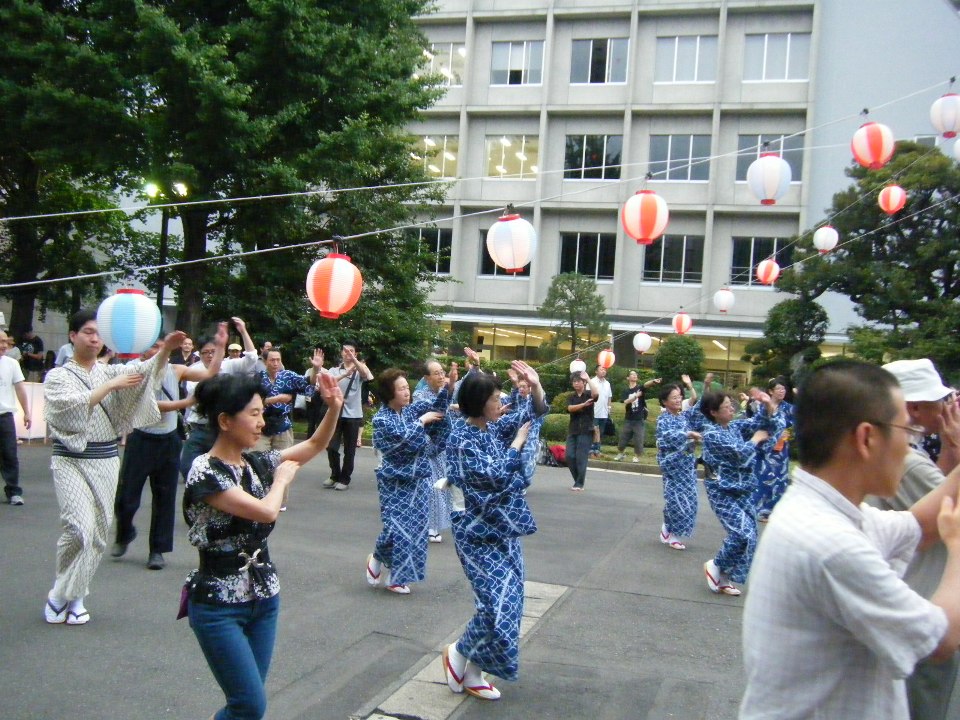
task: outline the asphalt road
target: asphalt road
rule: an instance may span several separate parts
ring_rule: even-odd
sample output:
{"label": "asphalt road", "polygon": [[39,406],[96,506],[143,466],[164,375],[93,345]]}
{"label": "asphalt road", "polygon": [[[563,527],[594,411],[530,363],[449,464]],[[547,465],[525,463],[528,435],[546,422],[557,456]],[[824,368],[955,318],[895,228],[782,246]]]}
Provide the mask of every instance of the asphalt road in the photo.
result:
{"label": "asphalt road", "polygon": [[[662,500],[659,476],[590,469],[584,493],[569,493],[570,477],[565,469],[540,468],[528,496],[540,530],[524,541],[528,580],[567,588],[526,634],[521,650],[521,680],[501,684],[501,702],[461,701],[448,716],[438,708],[408,712],[406,717],[649,719],[734,719],[743,684],[739,637],[742,599],[710,594],[702,578],[702,563],[715,552],[723,533],[703,497],[698,531],[685,552],[672,551],[658,542]],[[52,584],[59,519],[49,468],[50,447],[34,444],[20,447],[25,507],[0,506],[0,664],[5,678],[0,691],[0,717],[12,720],[207,718],[222,704],[222,695],[205,663],[186,620],[175,621],[181,582],[197,560],[179,517],[175,548],[164,571],[146,570],[149,491],[138,516],[139,536],[121,561],[105,557],[86,602],[93,620],[84,627],[50,626],[41,619],[45,595]],[[365,559],[380,528],[372,450],[360,449],[355,479],[348,492],[321,490],[327,462],[322,456],[301,471],[289,504],[270,540],[283,588],[277,645],[268,683],[270,719],[320,720],[375,716],[379,707],[460,632],[472,613],[472,595],[448,538],[429,549],[428,578],[405,597],[369,587],[362,576]]]}

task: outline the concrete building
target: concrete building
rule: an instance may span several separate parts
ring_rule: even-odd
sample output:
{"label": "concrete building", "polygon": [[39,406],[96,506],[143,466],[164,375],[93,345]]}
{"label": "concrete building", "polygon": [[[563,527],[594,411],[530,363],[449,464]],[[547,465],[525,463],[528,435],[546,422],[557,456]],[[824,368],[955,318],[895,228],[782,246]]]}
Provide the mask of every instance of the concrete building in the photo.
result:
{"label": "concrete building", "polygon": [[[412,130],[420,140],[415,155],[433,176],[453,181],[435,227],[420,231],[425,241],[441,252],[436,271],[457,281],[441,284],[431,299],[448,308],[442,320],[494,357],[534,357],[550,326],[535,314],[555,274],[575,270],[594,277],[607,306],[618,358],[633,358],[632,335],[643,328],[655,336],[671,332],[670,319],[682,307],[695,321],[691,334],[703,342],[710,369],[729,374],[729,385],[739,384],[750,370],[740,359],[745,343],[760,335],[767,310],[787,297],[758,282],[752,268],[768,255],[790,264],[790,238],[821,223],[834,193],[851,183],[843,172],[852,159],[848,145],[866,107],[871,119],[890,125],[897,137],[939,143],[929,120],[929,104],[947,90],[949,78],[960,70],[960,23],[955,6],[942,0],[881,0],[732,2],[727,0],[439,0],[436,12],[418,20],[430,43],[425,69],[440,74],[448,91]],[[509,202],[537,229],[539,243],[535,258],[520,276],[504,275],[485,250],[485,232]],[[618,215],[621,205],[644,184],[668,201],[671,221],[663,238],[643,248],[622,231]],[[786,194],[773,206],[761,206],[745,183],[747,169],[763,147],[789,161],[793,179]],[[823,298],[832,319],[825,353],[843,352],[846,326],[857,319],[845,298]],[[712,295],[724,285],[735,291],[736,305],[725,315],[713,307]]]}

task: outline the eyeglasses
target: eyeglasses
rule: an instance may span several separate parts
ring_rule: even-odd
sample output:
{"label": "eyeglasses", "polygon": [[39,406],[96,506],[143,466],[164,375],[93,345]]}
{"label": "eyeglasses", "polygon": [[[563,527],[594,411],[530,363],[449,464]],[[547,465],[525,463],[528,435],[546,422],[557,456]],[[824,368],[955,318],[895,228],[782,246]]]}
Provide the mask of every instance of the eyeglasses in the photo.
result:
{"label": "eyeglasses", "polygon": [[925,428],[917,425],[902,425],[894,423],[875,421],[867,421],[871,424],[878,426],[902,429],[907,433],[908,442],[912,444],[917,444],[922,441],[926,434]]}
{"label": "eyeglasses", "polygon": [[215,354],[215,350],[202,350],[201,352],[200,350],[200,355],[211,355],[211,356]]}

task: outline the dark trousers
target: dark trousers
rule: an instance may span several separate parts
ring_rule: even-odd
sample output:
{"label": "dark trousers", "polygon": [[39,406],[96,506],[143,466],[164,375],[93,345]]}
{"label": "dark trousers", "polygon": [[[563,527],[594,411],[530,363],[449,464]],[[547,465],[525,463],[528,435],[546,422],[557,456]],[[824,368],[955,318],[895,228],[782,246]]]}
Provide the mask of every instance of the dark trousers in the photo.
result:
{"label": "dark trousers", "polygon": [[[357,441],[363,424],[363,418],[345,418],[341,417],[338,421],[336,430],[327,448],[327,452],[331,471],[331,479],[349,486],[354,466],[354,461]],[[342,443],[343,447],[343,455],[342,466],[339,451]]]}
{"label": "dark trousers", "polygon": [[316,430],[325,414],[327,409],[326,405],[318,395],[306,402],[307,434],[309,438]]}
{"label": "dark trousers", "polygon": [[13,413],[6,413],[0,416],[0,469],[5,485],[5,491],[7,499],[15,495],[22,495],[22,489],[19,485],[19,464],[17,450],[17,440],[16,427]]}
{"label": "dark trousers", "polygon": [[155,435],[135,430],[128,437],[121,467],[119,484],[115,501],[115,512],[117,519],[116,542],[129,543],[135,535],[133,519],[140,505],[143,488],[149,477],[152,499],[152,504],[149,543],[149,552],[167,553],[173,551],[173,544],[179,464],[182,442],[175,431],[164,435]]}
{"label": "dark trousers", "polygon": [[567,436],[565,452],[567,465],[573,478],[574,486],[582,488],[584,486],[589,456],[593,439],[591,434],[580,434]]}
{"label": "dark trousers", "polygon": [[180,473],[185,481],[191,469],[193,462],[199,455],[209,452],[215,441],[216,437],[206,424],[190,423],[188,438],[183,444],[180,460]]}

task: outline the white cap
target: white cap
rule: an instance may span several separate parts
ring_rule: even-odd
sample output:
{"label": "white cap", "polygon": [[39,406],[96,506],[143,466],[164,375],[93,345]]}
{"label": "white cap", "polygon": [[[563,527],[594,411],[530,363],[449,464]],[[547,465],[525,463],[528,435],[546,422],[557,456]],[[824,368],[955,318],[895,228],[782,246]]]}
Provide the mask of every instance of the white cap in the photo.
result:
{"label": "white cap", "polygon": [[952,392],[951,388],[945,386],[942,381],[931,360],[925,358],[913,360],[899,360],[883,365],[883,368],[895,376],[898,381],[903,392],[905,401],[910,402],[932,402],[941,400]]}

